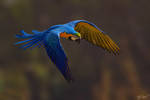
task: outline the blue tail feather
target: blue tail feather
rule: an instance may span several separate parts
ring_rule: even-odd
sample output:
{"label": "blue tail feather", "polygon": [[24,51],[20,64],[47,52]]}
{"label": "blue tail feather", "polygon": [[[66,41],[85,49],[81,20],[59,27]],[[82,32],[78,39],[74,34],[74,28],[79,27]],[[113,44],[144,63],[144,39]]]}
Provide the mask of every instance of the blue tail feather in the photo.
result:
{"label": "blue tail feather", "polygon": [[35,45],[30,48],[33,49],[36,47],[40,48],[42,44],[42,41],[39,42]]}
{"label": "blue tail feather", "polygon": [[21,35],[16,34],[16,38],[21,39],[26,39],[22,41],[20,41],[15,43],[15,45],[20,45],[19,48],[22,48],[27,49],[31,47],[33,48],[37,47],[41,47],[39,46],[43,43],[41,43],[43,39],[44,35],[43,34],[45,33],[34,30],[31,32],[34,34],[29,34],[25,32],[23,31],[25,30],[22,30],[19,32],[23,34]]}
{"label": "blue tail feather", "polygon": [[36,30],[32,30],[32,33],[37,34],[39,34],[42,33]]}
{"label": "blue tail feather", "polygon": [[29,42],[30,41],[34,39],[35,38],[31,38],[29,39],[17,42],[14,44],[17,45],[23,43]]}
{"label": "blue tail feather", "polygon": [[40,41],[38,40],[34,40],[32,41],[20,46],[20,48],[30,47],[31,46]]}
{"label": "blue tail feather", "polygon": [[27,46],[23,47],[24,49],[25,50],[33,46],[38,42],[40,41],[36,41]]}
{"label": "blue tail feather", "polygon": [[35,35],[33,34],[29,34],[25,32],[23,31],[25,30],[22,30],[19,32],[23,34],[21,35],[16,34],[16,38],[21,39],[31,38]]}

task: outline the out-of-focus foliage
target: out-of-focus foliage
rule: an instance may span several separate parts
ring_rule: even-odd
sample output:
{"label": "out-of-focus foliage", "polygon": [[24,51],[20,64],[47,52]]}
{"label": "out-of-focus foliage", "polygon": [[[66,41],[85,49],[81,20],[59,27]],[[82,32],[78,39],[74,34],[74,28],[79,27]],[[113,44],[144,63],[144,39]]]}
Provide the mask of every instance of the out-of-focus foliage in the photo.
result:
{"label": "out-of-focus foliage", "polygon": [[[148,0],[108,0],[0,0],[0,31],[1,29],[0,43],[1,47],[0,52],[0,100],[150,100],[150,52],[150,44],[149,34],[150,30],[149,26],[150,20],[149,5],[150,1]],[[75,77],[75,83],[69,84],[65,81],[60,73],[51,62],[47,56],[44,48],[23,51],[12,44],[17,41],[13,36],[22,29],[30,33],[32,29],[43,30],[49,28],[51,25],[65,23],[72,20],[76,20],[77,19],[84,19],[93,22],[99,26],[115,40],[120,42],[121,51],[119,56],[114,56],[109,54],[101,49],[83,41],[79,44],[65,40],[61,40],[69,59],[69,63],[74,77]]]}

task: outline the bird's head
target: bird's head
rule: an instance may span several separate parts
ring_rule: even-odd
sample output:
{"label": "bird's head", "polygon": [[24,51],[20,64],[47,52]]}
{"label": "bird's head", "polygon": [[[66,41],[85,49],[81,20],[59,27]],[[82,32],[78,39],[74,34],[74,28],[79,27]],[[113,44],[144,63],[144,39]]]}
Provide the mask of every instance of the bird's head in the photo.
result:
{"label": "bird's head", "polygon": [[60,37],[66,38],[73,41],[79,41],[81,38],[81,34],[78,32],[74,30],[74,28],[67,26],[66,26],[62,29],[64,29],[63,33],[60,34]]}
{"label": "bird's head", "polygon": [[81,34],[78,32],[73,29],[75,28],[69,27],[68,28],[68,32],[67,33],[72,35],[73,36],[69,36],[68,39],[74,41],[78,42],[79,44],[81,39]]}
{"label": "bird's head", "polygon": [[68,26],[67,28],[66,26],[66,32],[67,34],[71,34],[79,38],[81,38],[81,34],[78,32],[74,30],[74,28]]}

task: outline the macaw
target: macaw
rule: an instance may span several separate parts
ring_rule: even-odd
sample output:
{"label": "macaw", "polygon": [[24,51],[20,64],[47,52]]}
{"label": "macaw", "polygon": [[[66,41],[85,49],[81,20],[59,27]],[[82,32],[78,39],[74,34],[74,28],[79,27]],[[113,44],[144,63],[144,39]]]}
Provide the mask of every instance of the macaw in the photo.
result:
{"label": "macaw", "polygon": [[116,55],[117,54],[119,54],[120,49],[114,41],[104,32],[94,24],[88,21],[84,20],[74,20],[76,21],[72,21],[65,24],[61,24],[52,26],[46,30],[42,31],[32,30],[32,33],[34,34],[29,34],[25,32],[24,33],[24,29],[19,32],[23,34],[21,35],[16,34],[16,38],[23,39],[25,40],[17,42],[16,41],[15,45],[19,45],[20,48],[25,48],[23,49],[39,47],[44,46],[47,52],[47,54],[51,60],[56,66],[60,71],[64,77],[68,82],[72,82],[73,79],[71,75],[70,69],[69,69],[67,56],[65,55],[64,51],[60,42],[60,38],[63,38],[74,41],[79,41],[83,39],[84,39],[90,42],[95,45],[100,47],[107,51]]}

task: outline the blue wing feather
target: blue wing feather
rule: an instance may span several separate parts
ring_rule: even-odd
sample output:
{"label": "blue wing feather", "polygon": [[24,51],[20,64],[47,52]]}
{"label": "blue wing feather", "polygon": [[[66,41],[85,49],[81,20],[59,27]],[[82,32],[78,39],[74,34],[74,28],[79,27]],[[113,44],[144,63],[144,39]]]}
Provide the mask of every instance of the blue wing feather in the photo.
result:
{"label": "blue wing feather", "polygon": [[70,71],[68,64],[68,61],[63,49],[60,43],[59,37],[58,34],[55,34],[51,33],[47,35],[44,40],[44,45],[46,49],[48,55],[52,61],[57,67],[63,75],[66,80],[70,82],[71,80],[72,82],[72,79]]}

